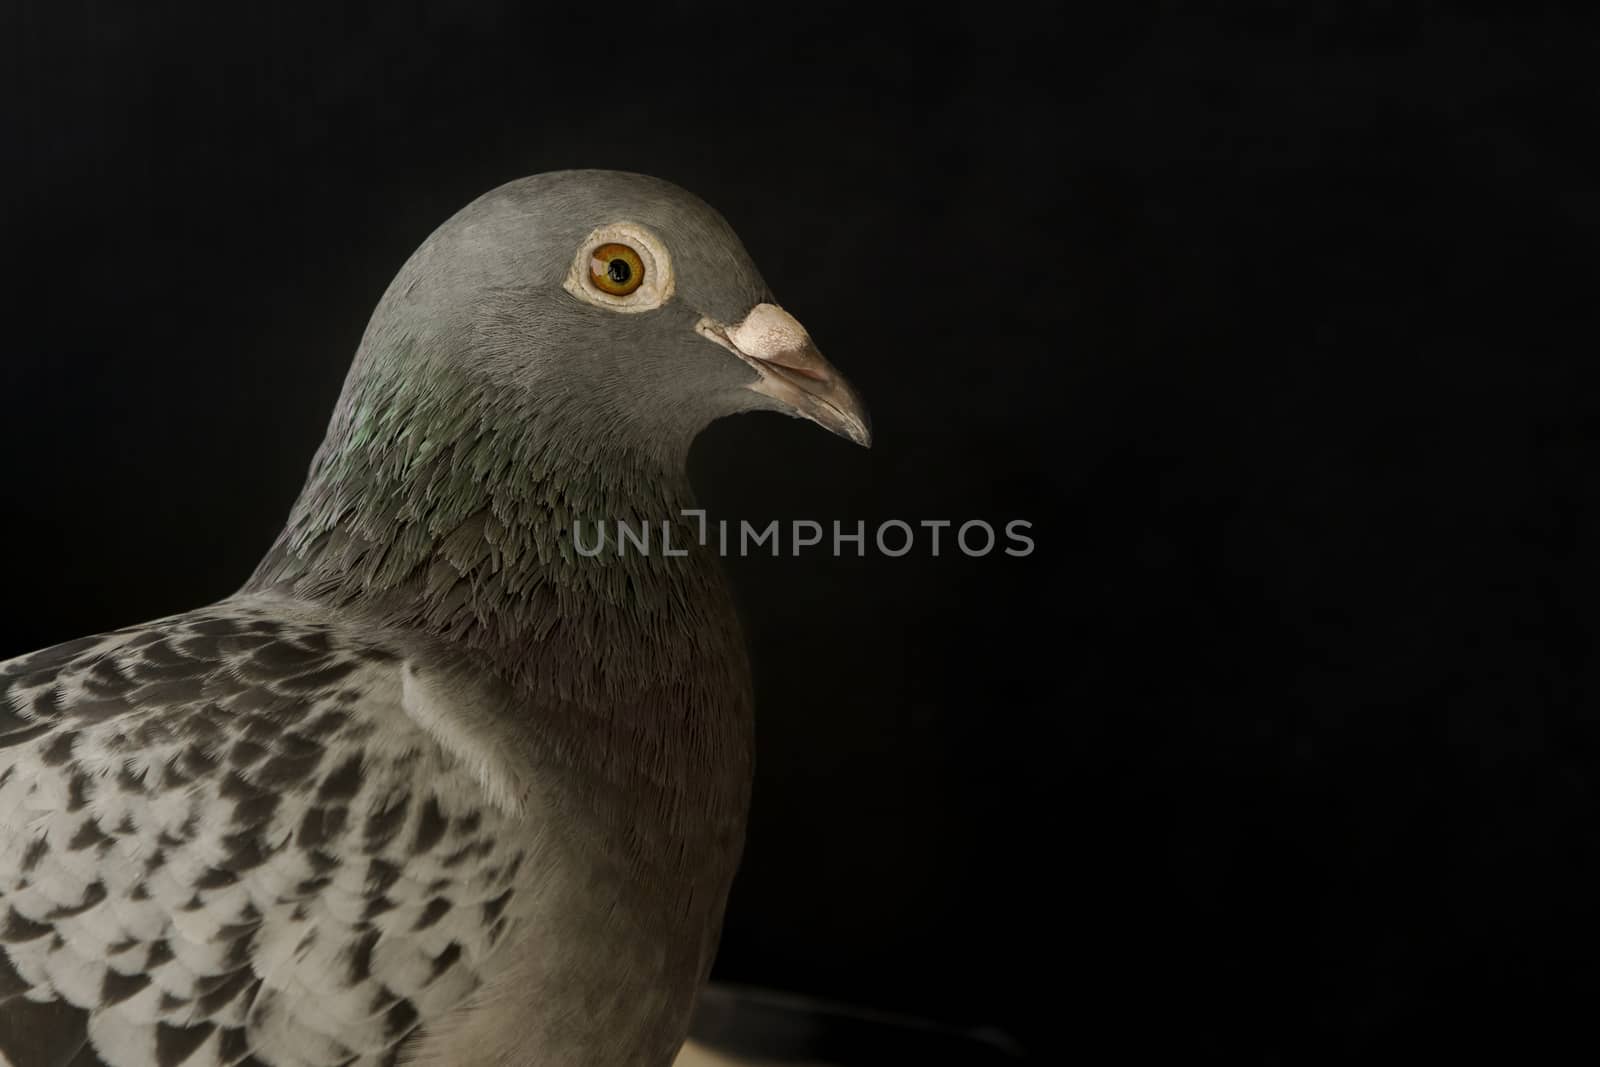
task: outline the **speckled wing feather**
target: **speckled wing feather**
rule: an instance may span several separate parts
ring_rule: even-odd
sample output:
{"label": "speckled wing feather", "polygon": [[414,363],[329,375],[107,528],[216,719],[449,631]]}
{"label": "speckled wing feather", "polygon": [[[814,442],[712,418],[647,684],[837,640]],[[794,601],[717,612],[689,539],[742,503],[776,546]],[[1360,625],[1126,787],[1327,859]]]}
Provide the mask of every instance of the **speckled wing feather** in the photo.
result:
{"label": "speckled wing feather", "polygon": [[462,1002],[479,983],[484,960],[505,931],[513,877],[526,858],[475,780],[405,713],[401,696],[402,656],[330,621],[302,620],[244,598],[139,627],[73,642],[0,664],[0,1062],[17,1067],[106,1064],[115,1067],[363,1065],[394,1062],[408,1034]]}

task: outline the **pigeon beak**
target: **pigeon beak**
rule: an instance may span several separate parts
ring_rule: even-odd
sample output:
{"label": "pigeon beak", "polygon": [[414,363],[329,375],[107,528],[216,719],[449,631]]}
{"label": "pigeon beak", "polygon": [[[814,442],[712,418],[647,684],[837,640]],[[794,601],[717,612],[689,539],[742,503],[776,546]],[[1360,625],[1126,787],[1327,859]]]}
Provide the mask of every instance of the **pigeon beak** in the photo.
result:
{"label": "pigeon beak", "polygon": [[703,316],[696,325],[696,332],[733,352],[758,372],[758,379],[747,388],[778,401],[790,411],[864,447],[871,446],[870,420],[863,404],[851,385],[825,360],[803,327],[787,312],[772,303],[757,304],[740,323],[730,327]]}

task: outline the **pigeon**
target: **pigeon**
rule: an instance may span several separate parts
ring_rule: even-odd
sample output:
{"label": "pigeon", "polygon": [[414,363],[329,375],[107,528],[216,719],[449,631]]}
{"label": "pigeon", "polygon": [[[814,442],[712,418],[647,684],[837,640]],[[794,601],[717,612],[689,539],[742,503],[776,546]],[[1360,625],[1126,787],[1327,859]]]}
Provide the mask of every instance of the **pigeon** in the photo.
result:
{"label": "pigeon", "polygon": [[[862,401],[770,291],[728,223],[695,196],[657,178],[610,171],[563,171],[512,181],[469,204],[422,243],[383,295],[363,336],[323,442],[281,534],[239,592],[210,606],[0,662],[0,1063],[12,1067],[659,1066],[673,1061],[710,968],[745,834],[752,773],[752,687],[740,625],[714,549],[700,544],[685,459],[696,433],[721,416],[764,409],[806,418],[862,446],[871,442]],[[617,523],[662,535],[640,546],[614,535],[593,553],[583,545]]]}

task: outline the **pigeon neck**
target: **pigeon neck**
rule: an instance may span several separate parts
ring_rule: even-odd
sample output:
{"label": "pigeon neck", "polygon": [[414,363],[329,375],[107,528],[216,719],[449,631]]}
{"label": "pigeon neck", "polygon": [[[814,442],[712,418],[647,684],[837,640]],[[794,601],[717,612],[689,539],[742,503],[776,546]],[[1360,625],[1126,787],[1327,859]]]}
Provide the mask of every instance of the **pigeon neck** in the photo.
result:
{"label": "pigeon neck", "polygon": [[[416,630],[496,660],[507,674],[524,674],[528,647],[558,629],[578,629],[603,645],[629,630],[659,626],[649,606],[697,603],[697,592],[719,583],[714,561],[692,544],[698,526],[682,512],[693,505],[684,468],[688,441],[639,445],[619,426],[594,427],[544,414],[502,416],[490,397],[469,400],[470,418],[452,416],[426,400],[376,412],[358,401],[342,405],[284,530],[245,590],[274,590],[323,604],[378,614],[386,625]],[[619,543],[618,523],[646,536],[644,545]]]}

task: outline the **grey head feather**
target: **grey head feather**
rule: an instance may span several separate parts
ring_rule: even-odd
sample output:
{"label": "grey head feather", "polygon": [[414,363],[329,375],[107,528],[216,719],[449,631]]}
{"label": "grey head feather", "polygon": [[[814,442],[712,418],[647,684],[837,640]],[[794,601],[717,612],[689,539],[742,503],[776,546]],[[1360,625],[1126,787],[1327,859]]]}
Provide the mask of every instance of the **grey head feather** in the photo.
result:
{"label": "grey head feather", "polygon": [[[477,199],[438,229],[406,264],[379,304],[352,372],[352,383],[372,374],[396,373],[415,383],[436,387],[487,385],[520,401],[520,414],[568,419],[575,438],[603,430],[614,443],[672,458],[711,419],[756,406],[743,387],[754,377],[750,369],[695,335],[694,324],[702,315],[733,323],[771,293],[729,225],[707,204],[669,183],[640,175],[603,171],[570,171],[535,176],[507,184]],[[573,299],[562,287],[575,251],[595,227],[626,219],[656,232],[670,249],[676,283],[674,299],[645,314],[621,314]]]}

